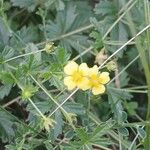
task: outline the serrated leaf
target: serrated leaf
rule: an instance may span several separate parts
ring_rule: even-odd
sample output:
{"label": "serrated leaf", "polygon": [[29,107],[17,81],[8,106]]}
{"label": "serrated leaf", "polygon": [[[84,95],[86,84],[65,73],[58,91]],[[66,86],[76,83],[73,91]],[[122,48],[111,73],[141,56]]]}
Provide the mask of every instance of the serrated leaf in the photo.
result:
{"label": "serrated leaf", "polygon": [[13,120],[7,113],[3,112],[5,111],[0,110],[0,136],[3,142],[7,142],[12,140],[15,135],[14,129],[13,128],[13,123],[14,125]]}
{"label": "serrated leaf", "polygon": [[80,139],[81,139],[82,143],[84,143],[88,141],[89,140],[89,136],[86,131],[82,128],[77,128],[76,131],[77,134]]}
{"label": "serrated leaf", "polygon": [[62,128],[64,124],[63,121],[62,117],[63,117],[61,113],[62,112],[58,110],[58,111],[55,112],[55,119],[56,123],[54,127],[54,138],[56,139],[60,133],[61,135],[62,133]]}
{"label": "serrated leaf", "polygon": [[96,6],[94,10],[96,14],[102,14],[103,16],[106,15],[112,15],[116,13],[117,11],[115,6],[113,2],[105,0],[103,0],[99,2]]}
{"label": "serrated leaf", "polygon": [[58,48],[55,52],[55,56],[54,57],[57,61],[59,64],[60,65],[62,66],[64,64],[69,60],[71,54],[67,52],[68,51],[62,48]]}
{"label": "serrated leaf", "polygon": [[118,96],[114,95],[114,92],[113,94],[112,90],[109,89],[108,96],[109,102],[111,106],[111,110],[114,114],[114,119],[119,123],[117,124],[121,124],[123,121],[122,117],[123,113],[123,109],[122,104]]}
{"label": "serrated leaf", "polygon": [[0,99],[2,99],[6,96],[8,96],[12,87],[12,85],[10,84],[6,85],[4,85],[0,86]]}
{"label": "serrated leaf", "polygon": [[138,107],[138,103],[136,102],[126,102],[124,103],[126,110],[127,108],[127,112],[131,115],[135,115],[136,113],[136,111],[135,111]]}
{"label": "serrated leaf", "polygon": [[[81,27],[87,23],[89,19],[88,17],[91,12],[90,10],[86,12],[88,13],[86,14],[82,12],[78,11],[79,14],[78,15],[76,11],[78,8],[78,6],[75,2],[74,6],[73,3],[68,3],[70,2],[66,3],[66,8],[62,11],[58,11],[57,16],[56,14],[56,18],[54,21],[48,20],[47,24],[45,29],[47,34],[47,37],[51,39],[60,38],[60,45],[66,49],[67,50],[71,50],[72,48],[76,49],[75,43],[77,43],[81,45],[81,47],[84,46],[88,47],[86,46],[88,45],[87,40],[88,37],[84,35],[81,33],[73,34],[67,37],[67,36],[65,37],[64,35],[77,29]],[[81,18],[82,16],[82,20]]]}
{"label": "serrated leaf", "polygon": [[76,103],[66,102],[63,107],[64,107],[64,108],[68,113],[72,113],[80,115],[86,114],[84,113],[86,112],[82,104]]}
{"label": "serrated leaf", "polygon": [[[33,43],[29,43],[27,46],[25,51],[27,52],[25,53],[37,52],[38,51],[38,47],[34,44]],[[34,58],[35,58],[36,62],[40,63],[41,61],[41,52],[40,52],[33,54]]]}
{"label": "serrated leaf", "polygon": [[[52,104],[47,100],[48,101],[43,101],[39,102],[41,101],[37,102],[34,102],[37,107],[39,108],[42,113],[46,113],[49,112],[52,107]],[[27,109],[28,111],[33,113],[34,115],[38,113],[37,112],[31,104],[30,103],[27,105]]]}
{"label": "serrated leaf", "polygon": [[8,42],[11,35],[11,34],[3,19],[0,17],[0,46],[8,45],[7,44]]}
{"label": "serrated leaf", "polygon": [[4,58],[6,60],[12,57],[13,57],[14,53],[15,53],[14,49],[8,46],[6,46],[2,52],[2,55]]}
{"label": "serrated leaf", "polygon": [[3,84],[13,84],[14,82],[14,80],[9,72],[5,71],[1,71],[0,74],[0,79]]}
{"label": "serrated leaf", "polygon": [[94,137],[95,138],[98,136],[103,136],[101,135],[108,133],[106,132],[110,132],[109,131],[113,125],[113,122],[111,120],[107,120],[109,121],[106,121],[106,123],[102,123],[96,127],[91,135],[91,141]]}
{"label": "serrated leaf", "polygon": [[37,42],[40,38],[39,34],[38,36],[38,31],[36,26],[30,25],[29,27],[23,26],[20,30],[16,31],[17,36],[18,34],[19,39],[14,36],[13,35],[11,39],[10,40],[10,44],[12,48],[13,46],[13,48],[18,50],[19,52],[23,49],[21,48],[26,46],[26,44],[31,43]]}
{"label": "serrated leaf", "polygon": [[62,78],[60,78],[56,75],[52,75],[50,81],[50,85],[52,85],[56,87],[57,89],[62,90],[65,88],[64,84],[62,80]]}
{"label": "serrated leaf", "polygon": [[36,7],[39,3],[39,1],[37,0],[11,0],[11,1],[13,5],[13,6],[17,6],[21,8],[25,8],[30,12],[34,11]]}

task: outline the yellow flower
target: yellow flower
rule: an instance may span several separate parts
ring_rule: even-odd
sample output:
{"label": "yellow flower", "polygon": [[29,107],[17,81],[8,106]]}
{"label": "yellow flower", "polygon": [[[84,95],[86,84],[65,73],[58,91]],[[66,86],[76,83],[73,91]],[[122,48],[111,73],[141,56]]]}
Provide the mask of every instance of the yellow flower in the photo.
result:
{"label": "yellow flower", "polygon": [[104,72],[100,73],[98,72],[98,68],[95,64],[95,66],[91,68],[89,68],[89,75],[88,73],[89,79],[89,85],[92,90],[92,93],[95,95],[101,94],[105,92],[105,88],[104,84],[108,83],[110,81],[109,74],[108,72]]}
{"label": "yellow flower", "polygon": [[67,76],[64,79],[64,84],[67,86],[68,90],[71,90],[75,88],[76,87],[81,88],[79,89],[85,90],[89,89],[89,81],[87,77],[89,72],[89,69],[86,63],[83,63],[79,65],[75,62],[74,61],[70,61],[64,68],[64,71]]}

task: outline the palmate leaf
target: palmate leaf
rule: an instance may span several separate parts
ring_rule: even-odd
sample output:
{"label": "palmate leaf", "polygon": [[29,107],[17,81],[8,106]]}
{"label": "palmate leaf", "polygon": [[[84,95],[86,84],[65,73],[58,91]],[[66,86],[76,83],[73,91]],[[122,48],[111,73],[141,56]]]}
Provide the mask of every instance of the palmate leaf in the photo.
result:
{"label": "palmate leaf", "polygon": [[36,26],[31,25],[28,27],[25,26],[20,29],[21,30],[16,31],[17,37],[15,35],[11,37],[10,42],[11,47],[13,47],[13,48],[18,50],[18,51],[22,50],[22,47],[25,47],[25,44],[37,42],[38,41],[40,36],[38,34],[38,30]]}
{"label": "palmate leaf", "polygon": [[[56,17],[54,21],[50,20],[48,20],[46,26],[45,31],[46,29],[47,36],[49,39],[58,40],[59,38],[60,44],[61,46],[68,50],[71,50],[72,48],[76,49],[75,43],[79,44],[82,46],[88,46],[88,42],[87,41],[88,37],[84,35],[80,32],[81,33],[74,34],[67,36],[65,35],[72,32],[88,24],[89,24],[89,18],[92,14],[90,8],[87,4],[86,2],[79,3],[75,2],[69,3],[70,2],[66,3],[66,8],[62,11],[58,11]],[[87,6],[87,8],[81,8],[80,4],[81,5]],[[43,31],[43,28],[42,29]]]}

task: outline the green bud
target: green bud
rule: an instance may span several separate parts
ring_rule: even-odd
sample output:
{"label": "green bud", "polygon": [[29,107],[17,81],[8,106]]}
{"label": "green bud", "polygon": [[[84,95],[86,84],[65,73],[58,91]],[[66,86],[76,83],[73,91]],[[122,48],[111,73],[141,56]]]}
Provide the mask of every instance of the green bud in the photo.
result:
{"label": "green bud", "polygon": [[50,128],[54,128],[53,127],[56,122],[52,119],[47,117],[46,117],[44,118],[43,119],[43,125],[47,132],[48,131],[50,130]]}
{"label": "green bud", "polygon": [[54,52],[55,47],[53,42],[48,42],[50,43],[46,43],[45,48],[44,48],[47,53],[50,54],[53,50]]}
{"label": "green bud", "polygon": [[33,86],[30,85],[25,87],[24,88],[22,91],[22,92],[21,96],[23,100],[26,100],[32,97],[37,90],[37,88]]}
{"label": "green bud", "polygon": [[106,64],[106,68],[110,71],[115,71],[117,69],[117,65],[115,61],[111,61]]}

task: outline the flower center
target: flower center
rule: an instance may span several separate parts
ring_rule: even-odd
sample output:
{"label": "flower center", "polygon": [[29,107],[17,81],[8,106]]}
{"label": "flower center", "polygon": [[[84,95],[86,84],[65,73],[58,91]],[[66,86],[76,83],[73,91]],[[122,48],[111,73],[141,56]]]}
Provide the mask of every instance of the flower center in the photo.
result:
{"label": "flower center", "polygon": [[80,82],[81,81],[83,77],[83,73],[79,71],[75,71],[72,76],[73,77],[73,81],[76,82]]}
{"label": "flower center", "polygon": [[90,83],[92,87],[95,87],[99,85],[99,79],[97,75],[92,75],[90,78]]}

